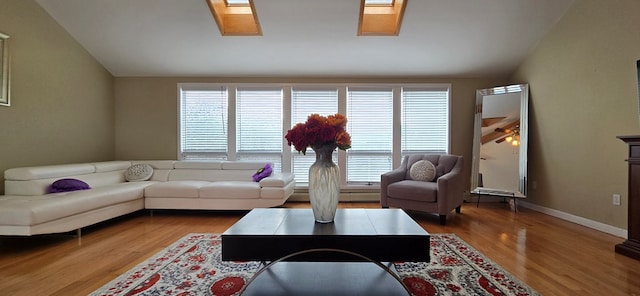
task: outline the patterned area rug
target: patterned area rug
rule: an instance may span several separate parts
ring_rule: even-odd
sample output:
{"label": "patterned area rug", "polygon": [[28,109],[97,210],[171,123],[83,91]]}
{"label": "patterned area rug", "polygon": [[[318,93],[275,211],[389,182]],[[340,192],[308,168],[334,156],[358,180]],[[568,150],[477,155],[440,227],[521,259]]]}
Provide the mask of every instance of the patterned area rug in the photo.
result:
{"label": "patterned area rug", "polygon": [[[187,235],[156,255],[92,293],[94,295],[238,295],[244,286],[263,265],[258,262],[227,262],[221,260],[221,238],[219,234],[194,233]],[[414,295],[539,295],[536,292],[459,238],[453,234],[431,234],[431,262],[395,262],[394,266],[403,282]]]}

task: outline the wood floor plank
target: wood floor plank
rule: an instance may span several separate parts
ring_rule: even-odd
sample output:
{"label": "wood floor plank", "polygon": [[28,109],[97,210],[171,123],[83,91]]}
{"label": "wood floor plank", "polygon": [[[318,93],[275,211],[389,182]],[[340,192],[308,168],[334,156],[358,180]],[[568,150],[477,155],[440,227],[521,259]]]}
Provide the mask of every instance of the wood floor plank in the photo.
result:
{"label": "wood floor plank", "polygon": [[[511,273],[544,295],[640,295],[640,261],[614,253],[614,246],[623,239],[530,210],[522,209],[516,213],[510,210],[508,205],[500,203],[481,203],[479,208],[474,204],[463,205],[461,214],[450,213],[446,226],[441,226],[437,216],[424,213],[408,212],[429,233],[454,233]],[[160,251],[185,235],[196,232],[222,233],[247,211],[156,211],[143,211],[83,229],[81,238],[70,234],[27,237],[0,237],[0,295],[86,295]],[[341,208],[380,208],[378,203],[340,203]],[[309,207],[309,203],[287,203],[285,207],[302,208]]]}

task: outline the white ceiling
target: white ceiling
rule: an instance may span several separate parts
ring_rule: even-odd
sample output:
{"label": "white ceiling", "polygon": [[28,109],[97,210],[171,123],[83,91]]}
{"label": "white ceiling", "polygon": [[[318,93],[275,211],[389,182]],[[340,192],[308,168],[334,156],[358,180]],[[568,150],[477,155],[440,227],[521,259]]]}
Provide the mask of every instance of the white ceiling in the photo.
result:
{"label": "white ceiling", "polygon": [[286,76],[341,77],[366,76],[475,77],[508,74],[514,70],[543,37],[565,13],[574,0],[408,0],[400,35],[393,37],[360,37],[356,35],[360,0],[254,0],[264,36],[256,37],[222,37],[217,27],[205,0],[35,0],[115,76],[222,76],[229,77]]}

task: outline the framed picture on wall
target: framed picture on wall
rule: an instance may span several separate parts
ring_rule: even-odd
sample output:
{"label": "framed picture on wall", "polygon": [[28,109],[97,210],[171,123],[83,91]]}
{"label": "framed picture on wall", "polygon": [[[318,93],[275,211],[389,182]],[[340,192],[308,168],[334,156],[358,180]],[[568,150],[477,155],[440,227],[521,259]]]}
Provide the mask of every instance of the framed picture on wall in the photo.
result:
{"label": "framed picture on wall", "polygon": [[9,51],[8,40],[9,36],[0,32],[0,105],[5,106],[10,106],[10,93],[9,60]]}

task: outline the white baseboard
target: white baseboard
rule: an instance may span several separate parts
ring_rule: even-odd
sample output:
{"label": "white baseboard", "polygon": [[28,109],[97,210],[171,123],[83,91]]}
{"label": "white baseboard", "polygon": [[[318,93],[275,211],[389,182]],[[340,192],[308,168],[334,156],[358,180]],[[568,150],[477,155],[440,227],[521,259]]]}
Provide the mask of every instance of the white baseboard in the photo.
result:
{"label": "white baseboard", "polygon": [[628,235],[628,230],[623,229],[595,221],[553,209],[548,208],[527,202],[519,200],[517,205],[536,211],[561,219],[587,227],[606,233],[616,236],[621,237],[626,239]]}
{"label": "white baseboard", "polygon": [[[517,205],[542,213],[564,220],[616,236],[627,239],[628,230],[619,228],[599,222],[553,209],[544,207],[524,201],[519,200]],[[341,193],[340,198],[341,202],[365,201],[372,202],[379,202],[379,193],[369,193],[359,192],[357,193]],[[308,202],[309,200],[307,192],[297,192],[288,200],[295,201]],[[465,199],[470,203],[475,203],[476,201],[469,198]],[[492,201],[491,197],[481,199],[484,201]],[[494,201],[502,200],[502,198],[496,199]]]}

